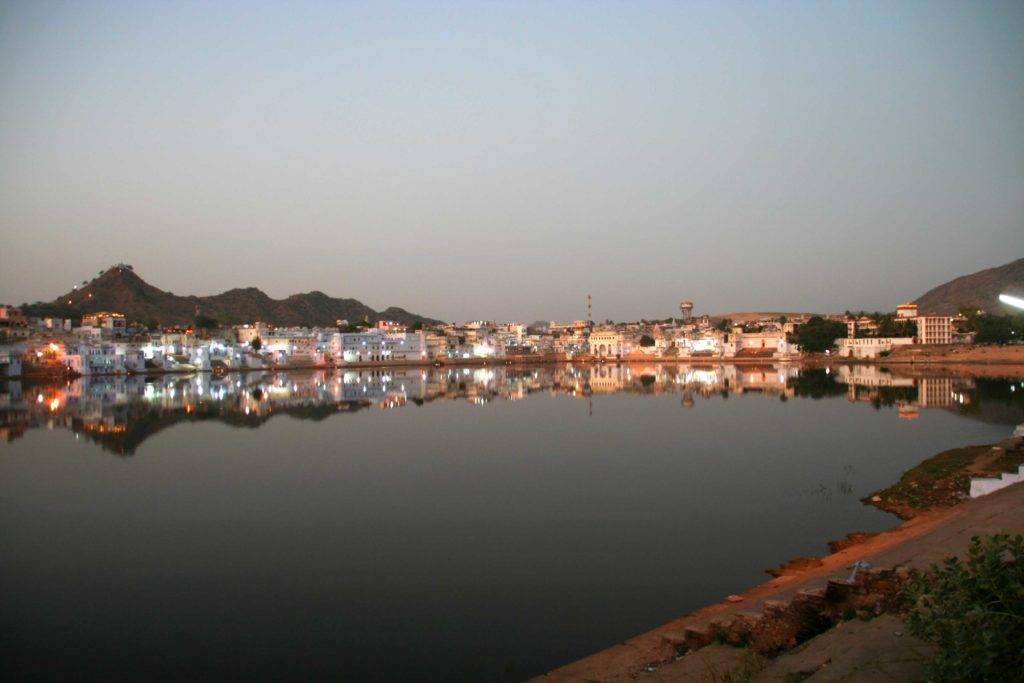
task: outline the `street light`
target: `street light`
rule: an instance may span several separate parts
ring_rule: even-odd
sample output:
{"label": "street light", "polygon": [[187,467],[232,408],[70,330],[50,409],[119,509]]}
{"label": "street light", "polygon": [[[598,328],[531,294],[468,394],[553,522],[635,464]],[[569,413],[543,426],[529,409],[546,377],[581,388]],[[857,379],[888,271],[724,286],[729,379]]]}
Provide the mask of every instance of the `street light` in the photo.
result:
{"label": "street light", "polygon": [[1020,309],[1024,309],[1024,299],[1006,294],[1000,294],[998,298],[1001,302],[1006,304]]}

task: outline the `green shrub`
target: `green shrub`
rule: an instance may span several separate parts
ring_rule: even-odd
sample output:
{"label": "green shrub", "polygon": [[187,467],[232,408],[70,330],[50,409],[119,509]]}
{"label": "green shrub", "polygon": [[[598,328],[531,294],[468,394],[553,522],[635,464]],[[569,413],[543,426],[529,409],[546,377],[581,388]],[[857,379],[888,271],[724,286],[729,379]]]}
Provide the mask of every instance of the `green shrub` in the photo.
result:
{"label": "green shrub", "polygon": [[931,676],[937,681],[1024,681],[1024,535],[997,534],[986,538],[973,537],[966,562],[951,557],[908,581],[906,593],[911,605],[907,623],[911,633],[938,646],[939,652],[931,664]]}

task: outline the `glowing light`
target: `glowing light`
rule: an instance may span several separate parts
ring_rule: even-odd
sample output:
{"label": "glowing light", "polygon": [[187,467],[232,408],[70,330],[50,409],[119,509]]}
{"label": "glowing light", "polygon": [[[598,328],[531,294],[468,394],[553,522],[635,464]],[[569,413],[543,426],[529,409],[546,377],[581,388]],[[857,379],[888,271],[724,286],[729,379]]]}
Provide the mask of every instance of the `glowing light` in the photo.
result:
{"label": "glowing light", "polygon": [[1001,302],[1006,304],[1017,308],[1024,309],[1024,299],[1006,294],[1000,294],[998,298]]}

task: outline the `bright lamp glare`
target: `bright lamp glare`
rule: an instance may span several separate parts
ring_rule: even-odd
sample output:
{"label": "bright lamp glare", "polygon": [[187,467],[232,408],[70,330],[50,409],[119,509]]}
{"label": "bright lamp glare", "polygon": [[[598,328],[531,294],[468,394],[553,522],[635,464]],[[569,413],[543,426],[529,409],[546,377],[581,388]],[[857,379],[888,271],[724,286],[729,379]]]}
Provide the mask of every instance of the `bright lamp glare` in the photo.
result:
{"label": "bright lamp glare", "polygon": [[1001,302],[1017,308],[1024,309],[1024,299],[1006,294],[1000,294],[999,299]]}

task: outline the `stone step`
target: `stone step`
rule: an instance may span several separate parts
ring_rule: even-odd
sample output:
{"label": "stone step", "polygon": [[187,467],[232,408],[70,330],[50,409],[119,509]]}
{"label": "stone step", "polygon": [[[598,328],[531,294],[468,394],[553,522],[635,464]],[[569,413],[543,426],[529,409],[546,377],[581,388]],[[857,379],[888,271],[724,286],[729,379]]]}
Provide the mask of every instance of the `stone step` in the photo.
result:
{"label": "stone step", "polygon": [[684,642],[692,651],[706,646],[713,642],[714,636],[710,628],[702,626],[689,626],[684,629]]}
{"label": "stone step", "polygon": [[827,589],[824,587],[798,590],[793,601],[805,603],[818,604],[826,603],[826,597]]}

